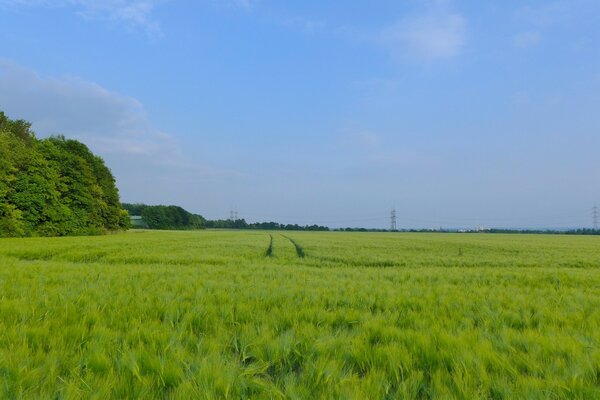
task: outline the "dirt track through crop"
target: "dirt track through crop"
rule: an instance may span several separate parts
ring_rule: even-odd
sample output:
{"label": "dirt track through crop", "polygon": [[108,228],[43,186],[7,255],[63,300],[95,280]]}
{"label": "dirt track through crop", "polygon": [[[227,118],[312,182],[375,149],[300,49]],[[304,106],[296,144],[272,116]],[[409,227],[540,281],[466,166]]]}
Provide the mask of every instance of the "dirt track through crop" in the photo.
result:
{"label": "dirt track through crop", "polygon": [[300,258],[304,258],[306,255],[302,246],[293,239],[287,236],[283,235],[281,235],[290,241],[294,246],[296,250],[297,256]]}
{"label": "dirt track through crop", "polygon": [[266,251],[265,256],[268,257],[272,257],[273,255],[273,237],[270,233],[269,235],[270,239],[269,245]]}

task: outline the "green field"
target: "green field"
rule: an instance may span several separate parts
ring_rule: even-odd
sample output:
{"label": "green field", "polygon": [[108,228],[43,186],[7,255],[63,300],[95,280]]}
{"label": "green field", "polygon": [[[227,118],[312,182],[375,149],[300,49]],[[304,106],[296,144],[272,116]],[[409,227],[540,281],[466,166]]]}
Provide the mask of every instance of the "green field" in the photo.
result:
{"label": "green field", "polygon": [[468,399],[600,398],[600,237],[527,235],[269,232],[247,231],[150,232],[142,231],[101,237],[0,239],[0,398],[35,399],[76,398],[345,399],[449,398]]}

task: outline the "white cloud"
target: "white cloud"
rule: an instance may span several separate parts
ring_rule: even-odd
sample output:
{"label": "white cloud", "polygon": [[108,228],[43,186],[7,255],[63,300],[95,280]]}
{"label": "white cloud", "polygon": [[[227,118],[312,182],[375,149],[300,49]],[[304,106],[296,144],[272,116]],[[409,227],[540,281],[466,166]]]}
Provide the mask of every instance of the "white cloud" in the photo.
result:
{"label": "white cloud", "polygon": [[359,148],[372,147],[379,145],[381,139],[379,135],[370,131],[363,131],[348,135],[347,138],[350,144]]}
{"label": "white cloud", "polygon": [[515,16],[517,20],[539,28],[544,28],[561,24],[573,18],[572,11],[574,6],[570,1],[566,2],[562,1],[554,1],[552,2],[546,2],[538,6],[525,6],[518,9]]}
{"label": "white cloud", "polygon": [[156,5],[166,0],[0,0],[0,6],[19,6],[60,8],[67,7],[75,9],[78,14],[84,18],[102,20],[125,26],[132,29],[141,29],[147,33],[153,35],[160,34],[160,28],[158,22],[153,19],[152,14]]}
{"label": "white cloud", "polygon": [[522,32],[513,37],[513,41],[516,46],[520,48],[528,48],[533,47],[537,45],[542,41],[542,37],[541,33],[537,32]]}
{"label": "white cloud", "polygon": [[440,12],[435,11],[422,15],[403,19],[381,31],[379,37],[380,42],[396,57],[401,60],[413,60],[426,61],[453,58],[461,52],[466,42],[466,20],[460,13]]}
{"label": "white cloud", "polygon": [[115,175],[125,201],[142,201],[160,203],[177,203],[177,193],[187,197],[193,192],[195,197],[208,181],[213,185],[221,185],[241,176],[240,172],[230,169],[214,168],[194,159],[179,143],[176,137],[162,131],[152,124],[142,104],[134,98],[110,91],[95,83],[72,77],[50,78],[41,76],[34,71],[0,58],[0,111],[4,111],[9,118],[30,120],[33,129],[40,138],[55,134],[63,134],[68,138],[78,139],[90,147],[93,152],[103,157]]}
{"label": "white cloud", "polygon": [[140,102],[135,99],[112,92],[94,83],[71,77],[57,78],[47,78],[41,77],[33,71],[6,60],[0,60],[0,108],[10,116],[26,119],[32,122],[34,128],[40,135],[61,134],[82,139],[96,149],[106,153],[115,153],[156,155],[166,152],[171,154],[179,152],[171,137],[152,127]]}
{"label": "white cloud", "polygon": [[421,165],[430,164],[434,161],[432,157],[428,157],[424,154],[399,143],[391,137],[379,134],[372,131],[366,130],[342,134],[338,142],[338,147],[353,159],[360,160],[361,165],[366,168],[385,169],[391,167],[405,167],[409,166],[414,167]]}
{"label": "white cloud", "polygon": [[236,7],[247,9],[248,9],[252,8],[253,4],[254,3],[250,0],[230,0],[229,3],[231,6]]}
{"label": "white cloud", "polygon": [[308,18],[298,17],[294,17],[283,20],[283,25],[290,28],[294,28],[299,29],[305,33],[312,34],[324,29],[326,25],[323,21]]}
{"label": "white cloud", "polygon": [[256,4],[256,0],[211,0],[210,3],[217,8],[221,8],[238,9],[249,11],[254,8]]}

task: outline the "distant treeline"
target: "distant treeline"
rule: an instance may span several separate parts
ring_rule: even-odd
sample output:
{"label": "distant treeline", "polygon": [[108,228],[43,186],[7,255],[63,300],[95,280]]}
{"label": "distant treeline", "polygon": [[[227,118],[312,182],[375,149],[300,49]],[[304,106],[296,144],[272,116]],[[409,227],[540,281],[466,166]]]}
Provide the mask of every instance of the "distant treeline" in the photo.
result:
{"label": "distant treeline", "polygon": [[268,230],[306,231],[330,231],[353,232],[402,232],[425,233],[486,233],[525,234],[556,234],[579,235],[600,235],[600,230],[586,229],[579,229],[566,231],[552,230],[481,229],[477,230],[439,229],[402,229],[396,230],[353,227],[331,229],[325,226],[314,225],[283,224],[275,222],[263,222],[249,223],[242,219],[229,219],[207,220],[200,215],[191,213],[178,206],[167,206],[161,205],[151,206],[143,204],[135,204],[123,203],[123,208],[127,210],[131,216],[141,216],[143,221],[143,228],[151,229],[170,230],[213,229]]}
{"label": "distant treeline", "polygon": [[126,211],[121,207],[114,177],[101,158],[97,157],[82,143],[59,136],[41,140],[36,138],[30,127],[30,123],[22,120],[12,120],[0,111],[0,237],[23,236],[47,236],[96,234],[128,227],[129,221]]}
{"label": "distant treeline", "polygon": [[333,231],[342,232],[401,232],[397,230],[391,231],[388,229],[365,228],[352,227],[352,228],[348,227],[346,228],[339,228],[333,229]]}
{"label": "distant treeline", "polygon": [[388,229],[356,228],[339,228],[333,229],[333,231],[354,232],[389,232],[432,233],[461,233],[484,234],[488,233],[493,234],[543,234],[566,235],[600,235],[600,229],[597,230],[586,228],[567,230],[563,230],[515,229],[495,229],[497,228],[474,230],[444,229],[401,229],[392,231]]}
{"label": "distant treeline", "polygon": [[143,204],[135,204],[123,203],[122,207],[128,211],[130,216],[141,216],[143,221],[144,228],[150,229],[171,230],[177,230],[200,229],[208,228],[215,229],[245,229],[268,230],[322,231],[328,231],[329,227],[314,225],[301,226],[297,224],[282,224],[274,222],[269,222],[247,223],[245,219],[227,220],[207,220],[200,215],[193,214],[178,206],[167,206],[161,205],[151,206]]}
{"label": "distant treeline", "polygon": [[303,226],[296,224],[282,224],[275,222],[266,222],[248,223],[243,219],[239,219],[235,220],[207,220],[205,226],[208,228],[235,229],[247,229],[270,230],[283,230],[306,231],[329,231],[328,227],[316,225],[309,225]]}
{"label": "distant treeline", "polygon": [[173,230],[204,229],[206,220],[202,216],[193,214],[178,206],[169,206],[159,205],[151,206],[143,204],[133,204],[123,203],[123,208],[127,210],[131,216],[141,216],[148,229]]}
{"label": "distant treeline", "polygon": [[532,234],[550,234],[573,235],[600,235],[600,230],[596,229],[584,228],[579,229],[575,229],[563,231],[559,230],[527,230],[505,229],[487,229],[480,232],[483,233],[505,233],[509,234],[513,233]]}

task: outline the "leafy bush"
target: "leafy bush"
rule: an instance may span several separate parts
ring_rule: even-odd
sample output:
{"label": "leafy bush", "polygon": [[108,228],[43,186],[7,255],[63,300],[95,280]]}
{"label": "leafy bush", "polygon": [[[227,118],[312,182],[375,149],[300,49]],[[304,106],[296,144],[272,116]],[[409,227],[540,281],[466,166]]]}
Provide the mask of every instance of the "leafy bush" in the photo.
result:
{"label": "leafy bush", "polygon": [[178,206],[163,206],[165,205],[150,206],[143,204],[132,204],[124,203],[123,206],[131,215],[141,216],[149,229],[172,230],[201,229],[205,228],[205,219],[199,215],[193,214]]}
{"label": "leafy bush", "polygon": [[40,140],[35,137],[28,122],[20,120],[13,121],[0,111],[0,237],[15,236],[53,236],[100,233],[109,230],[117,230],[127,227],[129,223],[127,212],[121,207],[114,177],[101,158],[97,157],[82,143],[59,136]]}

